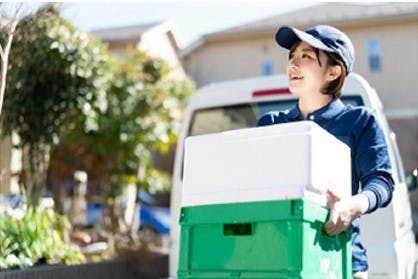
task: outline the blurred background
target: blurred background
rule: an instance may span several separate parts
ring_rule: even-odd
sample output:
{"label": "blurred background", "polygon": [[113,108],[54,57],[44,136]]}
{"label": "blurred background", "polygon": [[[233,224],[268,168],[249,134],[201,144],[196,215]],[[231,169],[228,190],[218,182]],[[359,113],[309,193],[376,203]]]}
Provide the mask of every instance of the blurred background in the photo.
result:
{"label": "blurred background", "polygon": [[[65,217],[57,233],[64,243],[74,244],[65,257],[52,257],[51,246],[36,250],[37,256],[25,257],[18,253],[21,248],[0,249],[0,257],[6,258],[0,269],[30,266],[45,262],[76,262],[107,259],[147,245],[164,254],[169,248],[170,213],[169,209],[171,178],[177,136],[180,131],[184,109],[196,88],[213,82],[264,75],[280,74],[285,71],[286,52],[274,44],[273,35],[280,25],[290,25],[303,29],[316,24],[331,24],[344,31],[353,41],[356,51],[354,71],[362,75],[377,90],[390,126],[396,134],[406,173],[418,167],[418,99],[416,95],[418,68],[418,3],[289,3],[251,1],[241,2],[223,2],[53,3],[4,3],[0,4],[1,20],[2,83],[5,87],[0,108],[0,215],[20,219],[24,215],[35,223],[42,218],[50,220],[51,228],[57,228],[56,219],[48,217],[48,210]],[[416,191],[410,195],[414,215],[414,232],[418,231],[418,197]],[[57,240],[56,251],[62,251],[63,244]],[[14,250],[17,257],[6,259]],[[26,213],[32,209],[33,216]]]}

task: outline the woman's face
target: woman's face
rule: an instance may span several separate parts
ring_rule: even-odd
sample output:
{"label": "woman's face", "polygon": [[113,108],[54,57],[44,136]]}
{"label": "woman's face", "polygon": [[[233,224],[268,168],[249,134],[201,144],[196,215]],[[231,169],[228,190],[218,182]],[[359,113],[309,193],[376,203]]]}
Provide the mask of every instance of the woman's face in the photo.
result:
{"label": "woman's face", "polygon": [[318,56],[313,47],[302,41],[295,47],[290,50],[288,64],[287,62],[286,70],[289,82],[289,88],[292,93],[296,94],[300,97],[305,96],[313,96],[313,94],[321,94],[320,90],[327,81],[326,76],[326,71],[327,59],[326,55],[323,51],[319,50]]}

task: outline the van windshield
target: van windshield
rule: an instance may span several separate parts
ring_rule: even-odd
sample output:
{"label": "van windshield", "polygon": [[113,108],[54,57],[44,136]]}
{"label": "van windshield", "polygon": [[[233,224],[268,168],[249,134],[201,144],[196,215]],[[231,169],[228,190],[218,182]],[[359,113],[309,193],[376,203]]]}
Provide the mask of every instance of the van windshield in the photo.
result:
{"label": "van windshield", "polygon": [[[253,127],[256,125],[258,119],[263,113],[274,110],[279,111],[284,111],[293,107],[296,103],[298,99],[292,99],[290,100],[279,100],[259,102],[232,105],[219,107],[215,107],[196,110],[193,114],[190,127],[189,128],[188,136],[200,135],[204,134],[221,132],[223,131]],[[364,104],[360,96],[342,96],[341,99],[345,104],[356,106]]]}

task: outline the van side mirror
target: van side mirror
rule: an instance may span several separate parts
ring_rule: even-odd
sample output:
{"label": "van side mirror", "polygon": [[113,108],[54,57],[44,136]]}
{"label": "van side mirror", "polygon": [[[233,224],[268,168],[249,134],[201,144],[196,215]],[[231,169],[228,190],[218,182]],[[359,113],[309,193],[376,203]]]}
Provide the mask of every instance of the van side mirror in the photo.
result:
{"label": "van side mirror", "polygon": [[417,180],[418,170],[416,169],[410,172],[406,175],[406,184],[409,192],[410,191],[417,189],[418,184]]}

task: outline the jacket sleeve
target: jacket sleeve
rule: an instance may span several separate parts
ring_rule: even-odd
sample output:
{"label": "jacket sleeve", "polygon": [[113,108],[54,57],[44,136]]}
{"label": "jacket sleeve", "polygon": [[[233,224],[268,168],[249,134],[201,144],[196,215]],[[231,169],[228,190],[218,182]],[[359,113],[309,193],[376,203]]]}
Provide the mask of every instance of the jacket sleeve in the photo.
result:
{"label": "jacket sleeve", "polygon": [[387,144],[385,140],[383,132],[372,112],[368,110],[363,110],[361,115],[356,124],[358,126],[355,130],[359,132],[357,136],[358,140],[355,149],[355,155],[353,159],[356,161],[356,171],[362,186],[362,193],[368,197],[369,201],[369,208],[367,213],[371,213],[380,207],[384,207],[388,205],[392,198],[392,194],[394,187],[394,182],[391,173],[392,173]]}
{"label": "jacket sleeve", "polygon": [[383,174],[376,175],[371,178],[365,182],[365,186],[363,186],[362,194],[364,194],[368,197],[369,203],[369,208],[366,213],[370,213],[374,211],[378,208],[387,206],[390,202],[392,198],[393,187],[394,185],[393,180],[390,175],[382,173]]}

